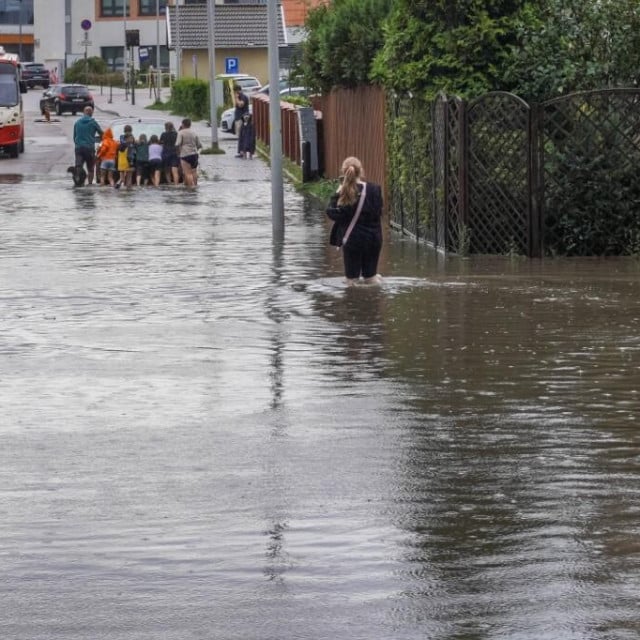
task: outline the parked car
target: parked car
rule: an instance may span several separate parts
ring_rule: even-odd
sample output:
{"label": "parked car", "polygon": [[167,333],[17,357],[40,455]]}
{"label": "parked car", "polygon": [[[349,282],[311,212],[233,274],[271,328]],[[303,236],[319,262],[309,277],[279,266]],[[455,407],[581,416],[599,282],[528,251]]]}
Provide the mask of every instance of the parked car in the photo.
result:
{"label": "parked car", "polygon": [[[221,116],[220,125],[220,129],[224,132],[228,133],[233,134],[235,133],[233,129],[234,123],[234,108],[230,108],[222,112]],[[252,105],[250,104],[249,108],[249,112],[252,113]]]}
{"label": "parked car", "polygon": [[[233,134],[234,112],[234,108],[230,108],[222,112],[220,122],[220,129],[224,132]],[[289,97],[298,96],[306,96],[310,93],[306,87],[290,87],[286,86],[280,89],[280,96],[281,100],[285,100]],[[268,85],[266,85],[255,93],[268,94]],[[250,105],[249,109],[252,114],[252,105]]]}
{"label": "parked car", "polygon": [[50,84],[50,77],[48,69],[41,63],[28,63],[21,63],[21,76],[23,81],[25,81],[28,88],[33,88],[40,85],[43,89],[47,89]]}
{"label": "parked car", "polygon": [[[291,86],[289,81],[287,78],[279,79],[279,89],[281,97],[294,96],[306,96],[310,94],[308,88],[301,86]],[[270,85],[265,83],[256,93],[269,95]]]}
{"label": "parked car", "polygon": [[[249,95],[259,90],[262,86],[260,82],[256,77],[245,74],[217,74],[216,79],[221,82],[225,94],[232,92],[234,85],[239,85],[245,94]],[[230,94],[223,97],[226,99],[230,98]]]}
{"label": "parked car", "polygon": [[159,138],[164,131],[165,119],[160,118],[146,117],[137,118],[133,117],[124,117],[112,120],[108,125],[112,130],[114,135],[114,139],[118,140],[123,133],[125,125],[131,125],[133,134],[137,141],[140,134],[144,133],[149,141],[151,136],[155,134]]}
{"label": "parked car", "polygon": [[[150,117],[121,117],[112,120],[106,125],[100,122],[102,129],[111,128],[115,140],[119,141],[121,136],[124,132],[124,127],[129,124],[132,128],[132,133],[137,142],[140,134],[145,134],[148,142],[152,135],[157,135],[159,139],[161,135],[165,130],[165,125],[166,119]],[[166,183],[165,172],[163,169],[160,178],[161,183]],[[183,178],[181,169],[179,168],[180,182]],[[97,145],[100,140],[96,140]],[[116,172],[116,177],[118,176],[118,172]],[[173,122],[177,125],[179,123]]]}
{"label": "parked car", "polygon": [[58,84],[50,86],[44,93],[40,101],[40,109],[43,116],[46,108],[51,112],[55,111],[58,116],[65,112],[70,112],[75,115],[76,113],[81,112],[87,106],[94,107],[94,103],[93,98],[89,90],[85,85],[75,84]]}

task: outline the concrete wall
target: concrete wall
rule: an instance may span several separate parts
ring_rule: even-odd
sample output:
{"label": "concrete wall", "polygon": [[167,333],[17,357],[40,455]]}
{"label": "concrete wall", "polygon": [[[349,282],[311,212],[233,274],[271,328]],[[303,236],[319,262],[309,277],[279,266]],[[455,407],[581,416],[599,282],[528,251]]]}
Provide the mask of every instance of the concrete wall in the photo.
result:
{"label": "concrete wall", "polygon": [[60,74],[65,58],[65,0],[36,0],[34,4],[34,61],[43,63],[51,70],[57,70]]}

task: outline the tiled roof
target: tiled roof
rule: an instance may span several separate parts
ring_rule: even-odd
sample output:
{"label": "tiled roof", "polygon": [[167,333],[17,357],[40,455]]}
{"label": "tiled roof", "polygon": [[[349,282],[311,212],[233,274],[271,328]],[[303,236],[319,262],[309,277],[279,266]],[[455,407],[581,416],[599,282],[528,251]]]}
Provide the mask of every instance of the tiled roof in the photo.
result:
{"label": "tiled roof", "polygon": [[[220,5],[216,4],[214,8],[214,36],[216,48],[263,47],[268,47],[267,4]],[[192,49],[206,49],[208,45],[208,21],[206,4],[196,4],[192,5],[180,5],[178,13],[179,25],[176,25],[176,6],[168,7],[167,19],[169,24],[169,48],[175,48],[179,37],[181,48]],[[282,8],[278,4],[278,45],[283,46],[287,45],[285,33]]]}
{"label": "tiled roof", "polygon": [[287,28],[304,26],[310,10],[322,4],[327,4],[326,0],[281,0],[284,10],[285,21]]}

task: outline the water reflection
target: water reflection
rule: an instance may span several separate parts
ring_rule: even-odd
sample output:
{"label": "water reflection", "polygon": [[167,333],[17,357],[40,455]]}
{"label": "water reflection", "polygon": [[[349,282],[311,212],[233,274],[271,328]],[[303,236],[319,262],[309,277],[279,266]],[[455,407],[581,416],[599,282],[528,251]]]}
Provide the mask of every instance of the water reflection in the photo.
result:
{"label": "water reflection", "polygon": [[270,183],[252,183],[252,194],[228,176],[196,190],[74,190],[64,181],[6,185],[6,197],[17,206],[4,214],[0,273],[3,418],[0,422],[0,533],[4,541],[3,606],[6,637],[127,638],[144,636],[330,639],[517,638],[624,638],[637,636],[637,506],[640,493],[637,422],[640,318],[638,263],[633,260],[522,261],[505,258],[446,258],[398,237],[387,240],[382,287],[344,288],[340,255],[327,246],[323,213],[288,191],[286,242],[273,245],[268,209]]}

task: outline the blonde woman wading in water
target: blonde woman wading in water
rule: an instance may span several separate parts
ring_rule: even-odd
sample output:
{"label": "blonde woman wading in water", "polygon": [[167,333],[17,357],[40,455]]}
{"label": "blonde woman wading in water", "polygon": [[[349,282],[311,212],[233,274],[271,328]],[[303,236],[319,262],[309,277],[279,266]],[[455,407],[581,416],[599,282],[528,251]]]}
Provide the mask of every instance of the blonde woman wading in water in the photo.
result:
{"label": "blonde woman wading in water", "polygon": [[[382,244],[382,220],[383,199],[380,185],[367,181],[365,195],[360,214],[347,239],[342,245],[345,276],[348,285],[356,284],[362,277],[365,284],[380,284],[383,278],[376,272]],[[364,187],[364,173],[360,159],[353,157],[348,157],[342,163],[342,184],[332,197],[326,210],[326,215],[335,222],[332,231],[332,244],[340,244],[335,238],[343,238],[356,214],[358,203]]]}

